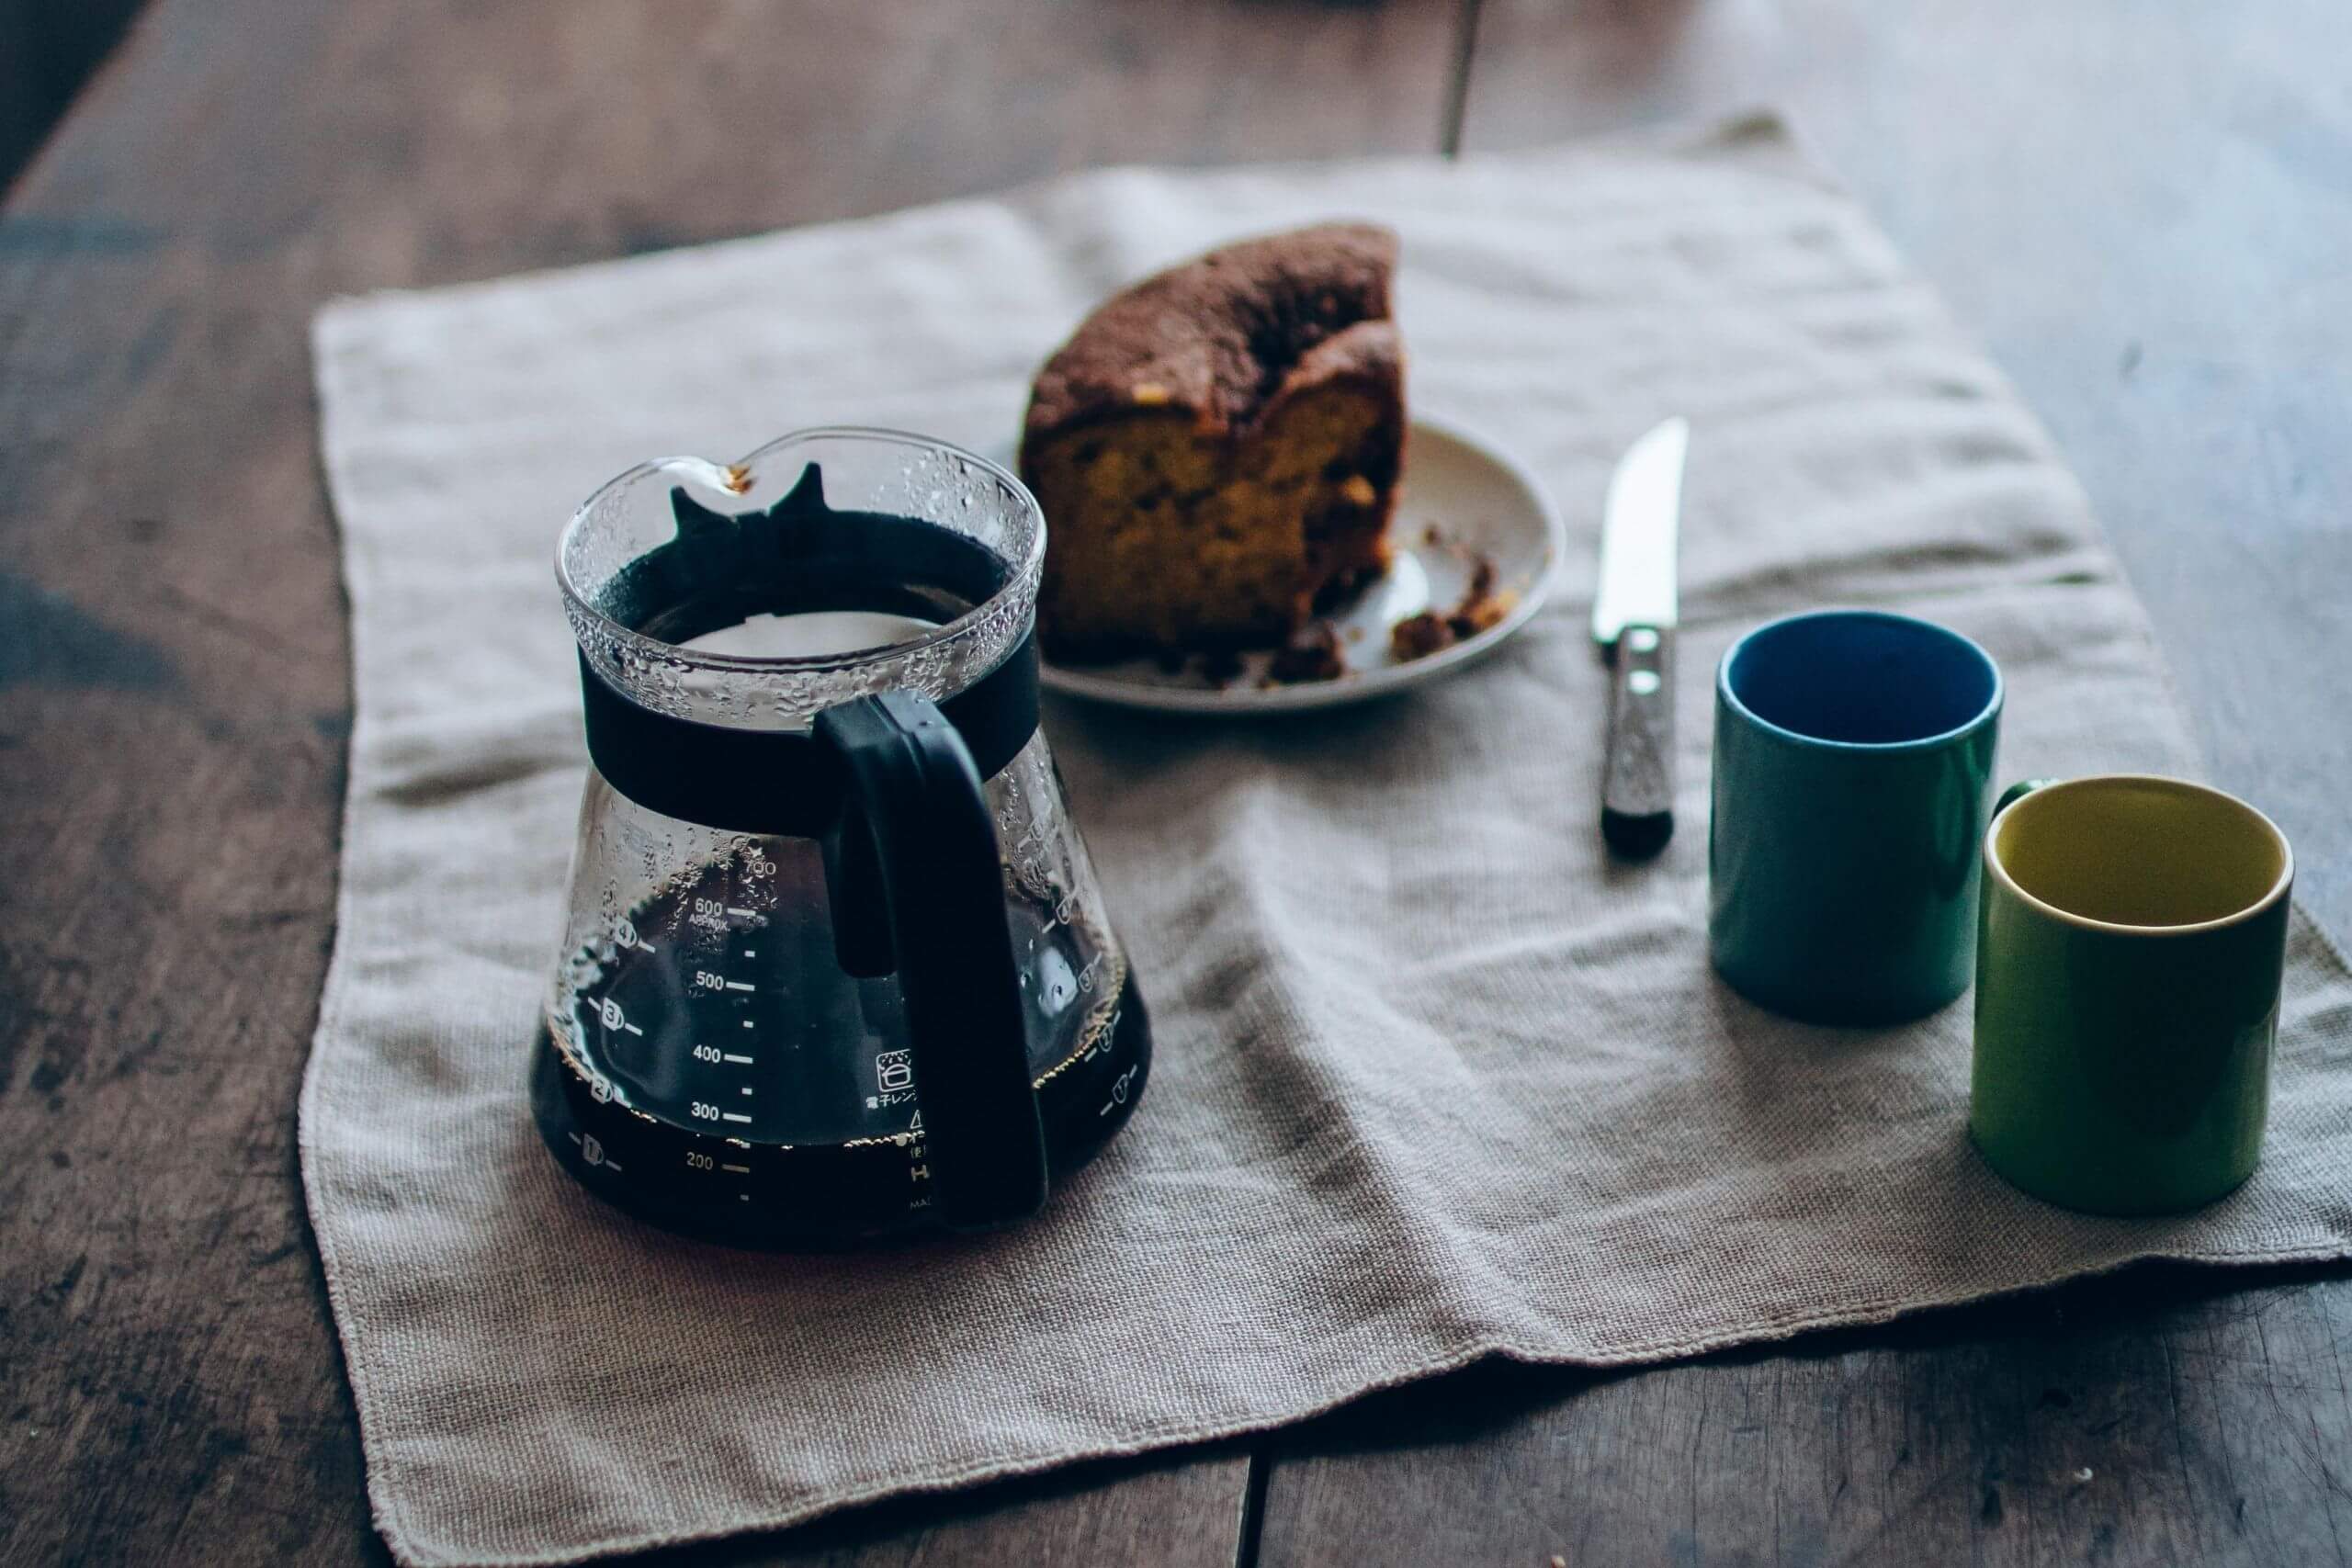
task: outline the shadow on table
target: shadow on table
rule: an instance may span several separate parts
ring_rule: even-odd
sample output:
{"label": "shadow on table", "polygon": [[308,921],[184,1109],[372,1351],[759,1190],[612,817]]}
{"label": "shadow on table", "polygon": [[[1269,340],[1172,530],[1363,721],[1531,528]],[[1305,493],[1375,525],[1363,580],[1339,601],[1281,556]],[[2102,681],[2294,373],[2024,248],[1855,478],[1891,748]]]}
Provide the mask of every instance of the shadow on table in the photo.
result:
{"label": "shadow on table", "polygon": [[718,1568],[753,1564],[905,1564],[1092,1562],[1230,1562],[1237,1547],[1250,1472],[1249,1445],[1228,1442],[1168,1451],[1149,1457],[1074,1464],[1042,1476],[993,1483],[944,1495],[889,1500],[840,1513],[801,1527],[611,1560],[649,1568]]}
{"label": "shadow on table", "polygon": [[1261,1438],[1261,1446],[1289,1458],[1476,1442],[1580,1396],[1660,1374],[1702,1379],[1711,1372],[1778,1362],[1782,1368],[1820,1369],[1824,1363],[1958,1358],[1969,1363],[1965,1400],[2066,1409],[2079,1398],[2084,1374],[2113,1376],[2131,1349],[2147,1348],[2176,1328],[2209,1332],[2217,1317],[2258,1317],[2280,1293],[2352,1281],[2352,1263],[2252,1267],[2158,1261],[2132,1265],[2109,1274],[1965,1305],[1926,1310],[1889,1325],[1825,1330],[1680,1361],[1617,1369],[1542,1366],[1496,1358],[1445,1377],[1367,1397],[1310,1422]]}
{"label": "shadow on table", "polygon": [[[2156,1263],[1986,1303],[1924,1312],[1888,1325],[1825,1331],[1682,1362],[1602,1371],[1489,1360],[1448,1376],[1364,1398],[1304,1424],[1248,1439],[1068,1467],[1048,1475],[858,1508],[800,1528],[632,1558],[632,1562],[687,1565],[802,1562],[1216,1561],[1229,1531],[1254,1532],[1268,1471],[1275,1464],[1412,1450],[1474,1448],[1548,1418],[1582,1400],[1628,1391],[1641,1379],[1708,1386],[1700,1402],[1735,1398],[1723,1384],[1763,1373],[1816,1401],[1823,1382],[1896,1384],[1891,1397],[1962,1426],[2053,1418],[2079,1422],[2096,1437],[2132,1417],[2114,1413],[2110,1393],[2163,1376],[2213,1376],[2216,1369],[2176,1371],[2167,1335],[2192,1332],[2204,1357],[2229,1359],[2228,1325],[2254,1327],[2292,1296],[2352,1280],[2352,1264],[2256,1269]],[[2283,1357],[2300,1353],[2274,1322]]]}

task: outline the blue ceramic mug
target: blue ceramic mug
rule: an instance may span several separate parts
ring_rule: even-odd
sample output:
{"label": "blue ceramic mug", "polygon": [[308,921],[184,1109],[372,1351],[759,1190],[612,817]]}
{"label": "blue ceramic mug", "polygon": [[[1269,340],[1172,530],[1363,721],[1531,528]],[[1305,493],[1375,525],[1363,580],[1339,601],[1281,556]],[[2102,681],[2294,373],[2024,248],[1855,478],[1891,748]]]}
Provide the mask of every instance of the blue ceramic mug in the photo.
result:
{"label": "blue ceramic mug", "polygon": [[1923,620],[1878,611],[1836,610],[1792,615],[1753,629],[1727,651],[1717,671],[1710,835],[1710,948],[1716,969],[1740,993],[1769,1009],[1807,1021],[1876,1025],[1916,1018],[1947,1005],[1967,987],[1973,972],[1982,839],[2004,689],[1995,661],[1971,639]]}

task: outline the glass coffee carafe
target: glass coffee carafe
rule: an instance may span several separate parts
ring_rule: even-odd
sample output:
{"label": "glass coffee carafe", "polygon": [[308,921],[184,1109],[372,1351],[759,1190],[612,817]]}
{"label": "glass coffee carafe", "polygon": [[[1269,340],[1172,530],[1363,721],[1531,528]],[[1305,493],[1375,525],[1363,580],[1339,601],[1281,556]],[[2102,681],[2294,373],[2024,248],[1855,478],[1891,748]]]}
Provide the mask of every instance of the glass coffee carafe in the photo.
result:
{"label": "glass coffee carafe", "polygon": [[978,1229],[1023,1218],[1125,1122],[1144,1084],[1149,1054],[1148,1021],[1038,727],[1034,613],[1046,536],[1036,503],[1001,468],[945,445],[898,433],[838,428],[789,434],[730,467],[679,458],[637,468],[596,491],[563,532],[557,571],[579,651],[591,759],[564,926],[532,1072],[534,1112],[549,1148],[590,1190],[660,1226],[744,1245],[827,1247],[933,1228]]}

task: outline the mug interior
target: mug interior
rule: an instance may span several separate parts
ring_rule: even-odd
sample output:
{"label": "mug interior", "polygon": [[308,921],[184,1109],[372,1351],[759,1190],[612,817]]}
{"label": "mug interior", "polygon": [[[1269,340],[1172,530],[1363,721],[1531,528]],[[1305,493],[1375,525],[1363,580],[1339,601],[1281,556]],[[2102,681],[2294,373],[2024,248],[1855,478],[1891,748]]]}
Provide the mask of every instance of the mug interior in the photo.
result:
{"label": "mug interior", "polygon": [[1897,745],[1936,739],[1969,728],[1998,704],[1999,674],[1991,659],[1970,639],[1930,623],[1879,611],[1834,611],[1794,616],[1761,626],[1740,641],[1726,659],[1723,677],[1725,691],[1740,706],[1767,724],[1807,739],[1851,745]]}
{"label": "mug interior", "polygon": [[2104,924],[2141,928],[2185,927],[2231,919],[2266,903],[2282,887],[2292,864],[2284,837],[2264,816],[2229,795],[2181,781],[2120,776],[2074,781],[2041,788],[2016,802],[1997,818],[1990,833],[1991,858],[2022,892],[2064,914]]}

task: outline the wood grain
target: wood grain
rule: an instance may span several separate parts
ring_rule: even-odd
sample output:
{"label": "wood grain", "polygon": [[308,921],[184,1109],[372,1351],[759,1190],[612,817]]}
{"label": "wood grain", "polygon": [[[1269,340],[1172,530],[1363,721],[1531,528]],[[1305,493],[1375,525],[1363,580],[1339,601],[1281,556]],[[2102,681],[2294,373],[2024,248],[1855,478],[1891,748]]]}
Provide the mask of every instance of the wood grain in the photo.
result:
{"label": "wood grain", "polygon": [[1069,1568],[1132,1564],[1172,1568],[1230,1568],[1253,1524],[1248,1506],[1249,1455],[1221,1448],[1204,1454],[1172,1454],[1142,1463],[1081,1465],[1038,1482],[1013,1483],[947,1497],[899,1500],[830,1518],[793,1531],[644,1555],[633,1561],[652,1568],[749,1568],[750,1564],[786,1562],[804,1568],[988,1568],[1002,1563]]}
{"label": "wood grain", "polygon": [[[0,209],[0,1562],[333,1561],[381,1555],[368,1523],[356,1438],[301,1208],[292,1108],[331,942],[349,693],[335,538],[318,479],[306,333],[314,306],[338,292],[489,276],[904,204],[1125,157],[1183,161],[1434,146],[1443,108],[1454,0],[1354,8],[1250,0],[1190,6],[1181,27],[1153,0],[759,6],[723,0],[572,0],[539,6],[335,0],[161,0]],[[850,1562],[1229,1558],[1238,1531],[1246,1461],[1230,1453],[1190,1463],[1113,1470],[751,1544],[738,1557]]]}
{"label": "wood grain", "polygon": [[1991,1568],[2052,1562],[2293,1564],[2340,1562],[2352,1521],[2339,1471],[2352,1434],[2341,1386],[2339,1349],[2352,1325],[2341,1289],[2308,1279],[2248,1292],[2221,1271],[2144,1271],[1989,1308],[1938,1314],[1887,1330],[1813,1337],[1797,1347],[1611,1377],[1492,1363],[1464,1377],[1398,1394],[1291,1437],[1268,1486],[1261,1562],[1379,1565],[1438,1562],[1600,1564],[1972,1562]]}
{"label": "wood grain", "polygon": [[[2337,933],[2352,931],[2352,729],[2341,694],[2352,637],[2352,35],[2338,10],[2307,0],[2156,11],[2116,0],[2052,7],[2018,0],[1483,0],[1464,122],[1467,152],[1777,102],[1951,302],[2054,429],[2143,594],[2222,783],[2272,811],[2298,846],[2299,893]],[[2352,1286],[2337,1269],[2293,1277],[2154,1269],[1890,1331],[1815,1338],[1793,1349],[1603,1379],[1507,1368],[1272,1446],[1262,1562],[1778,1563],[1917,1562],[2277,1564],[2352,1561],[2344,1345],[2352,1330]]]}

